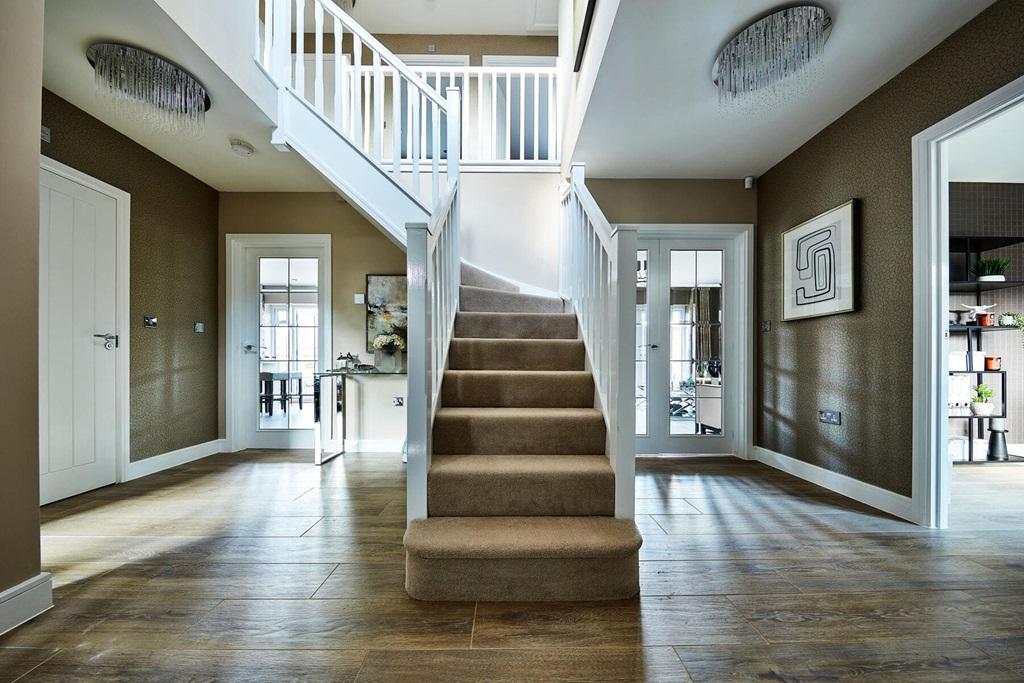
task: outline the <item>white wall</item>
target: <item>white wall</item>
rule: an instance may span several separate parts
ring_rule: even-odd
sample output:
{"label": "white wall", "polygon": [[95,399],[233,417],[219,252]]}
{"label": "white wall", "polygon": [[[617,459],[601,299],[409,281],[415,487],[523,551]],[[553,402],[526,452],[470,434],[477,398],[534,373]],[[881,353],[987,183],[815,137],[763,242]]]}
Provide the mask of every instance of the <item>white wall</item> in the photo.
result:
{"label": "white wall", "polygon": [[555,291],[558,287],[559,233],[559,173],[463,173],[462,222],[462,242],[464,259],[484,269],[523,283]]}

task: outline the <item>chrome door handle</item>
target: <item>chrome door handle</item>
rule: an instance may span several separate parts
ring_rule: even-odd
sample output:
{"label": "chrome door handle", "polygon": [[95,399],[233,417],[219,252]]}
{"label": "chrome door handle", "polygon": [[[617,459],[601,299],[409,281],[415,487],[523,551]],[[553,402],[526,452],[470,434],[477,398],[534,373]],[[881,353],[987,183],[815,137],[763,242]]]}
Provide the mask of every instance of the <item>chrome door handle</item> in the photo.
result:
{"label": "chrome door handle", "polygon": [[111,333],[107,333],[103,334],[93,334],[94,338],[104,339],[104,349],[111,350],[119,346],[119,339],[118,335]]}
{"label": "chrome door handle", "polygon": [[656,344],[648,344],[648,346],[652,349],[657,349],[660,347]]}
{"label": "chrome door handle", "polygon": [[253,344],[243,344],[243,351],[246,353],[257,353],[257,347]]}

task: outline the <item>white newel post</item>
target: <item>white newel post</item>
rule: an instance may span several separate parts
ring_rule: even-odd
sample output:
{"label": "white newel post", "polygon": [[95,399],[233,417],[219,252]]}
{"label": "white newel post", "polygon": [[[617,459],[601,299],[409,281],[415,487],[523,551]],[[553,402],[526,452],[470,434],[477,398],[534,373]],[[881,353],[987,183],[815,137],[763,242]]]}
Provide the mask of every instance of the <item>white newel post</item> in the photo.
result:
{"label": "white newel post", "polygon": [[407,335],[408,366],[407,447],[407,521],[427,517],[427,478],[430,456],[431,394],[428,378],[431,372],[429,365],[430,324],[429,315],[429,236],[427,223],[410,223],[406,225],[407,239],[408,316]]}
{"label": "white newel post", "polygon": [[635,410],[636,266],[637,233],[635,228],[616,227],[612,233],[613,251],[612,293],[608,314],[612,317],[613,331],[609,354],[611,361],[611,388],[609,399],[615,433],[612,440],[612,465],[615,472],[615,517],[633,519],[635,507]]}
{"label": "white newel post", "polygon": [[292,33],[291,24],[292,8],[290,0],[278,0],[273,3],[273,25],[272,34],[273,44],[271,52],[272,58],[272,66],[271,70],[275,83],[280,87],[291,84],[291,47]]}

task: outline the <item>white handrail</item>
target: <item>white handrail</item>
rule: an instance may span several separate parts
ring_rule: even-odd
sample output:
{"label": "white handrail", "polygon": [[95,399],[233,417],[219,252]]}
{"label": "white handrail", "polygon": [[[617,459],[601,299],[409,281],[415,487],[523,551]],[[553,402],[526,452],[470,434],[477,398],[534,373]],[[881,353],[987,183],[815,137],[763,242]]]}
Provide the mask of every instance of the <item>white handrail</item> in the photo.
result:
{"label": "white handrail", "polygon": [[635,443],[636,263],[637,236],[635,228],[610,225],[585,185],[584,164],[572,164],[569,186],[562,197],[562,230],[560,250],[560,294],[571,302],[576,313],[609,436],[609,458],[615,474],[615,513],[617,517],[632,518],[634,513]]}
{"label": "white handrail", "polygon": [[460,266],[460,222],[461,212],[459,170],[460,91],[452,87],[446,91],[448,102],[448,132],[452,155],[448,162],[446,191],[435,207],[429,223],[407,223],[408,326],[407,330],[408,352],[407,458],[407,516],[409,520],[427,517],[427,478],[431,457],[431,434],[433,421],[440,404],[440,390],[459,304]]}

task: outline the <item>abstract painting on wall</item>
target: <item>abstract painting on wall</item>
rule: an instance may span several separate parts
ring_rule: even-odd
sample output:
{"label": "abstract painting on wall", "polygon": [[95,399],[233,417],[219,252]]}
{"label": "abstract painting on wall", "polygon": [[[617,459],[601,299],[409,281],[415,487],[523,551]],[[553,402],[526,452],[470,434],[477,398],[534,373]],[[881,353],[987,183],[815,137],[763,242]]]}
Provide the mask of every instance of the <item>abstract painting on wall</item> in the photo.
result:
{"label": "abstract painting on wall", "polygon": [[787,321],[805,318],[831,315],[855,310],[856,294],[856,279],[855,238],[857,214],[856,200],[852,200],[782,233],[782,276],[783,320]]}
{"label": "abstract painting on wall", "polygon": [[407,277],[403,275],[366,275],[366,319],[367,351],[373,351],[372,342],[379,335],[397,334],[405,340],[407,324]]}

